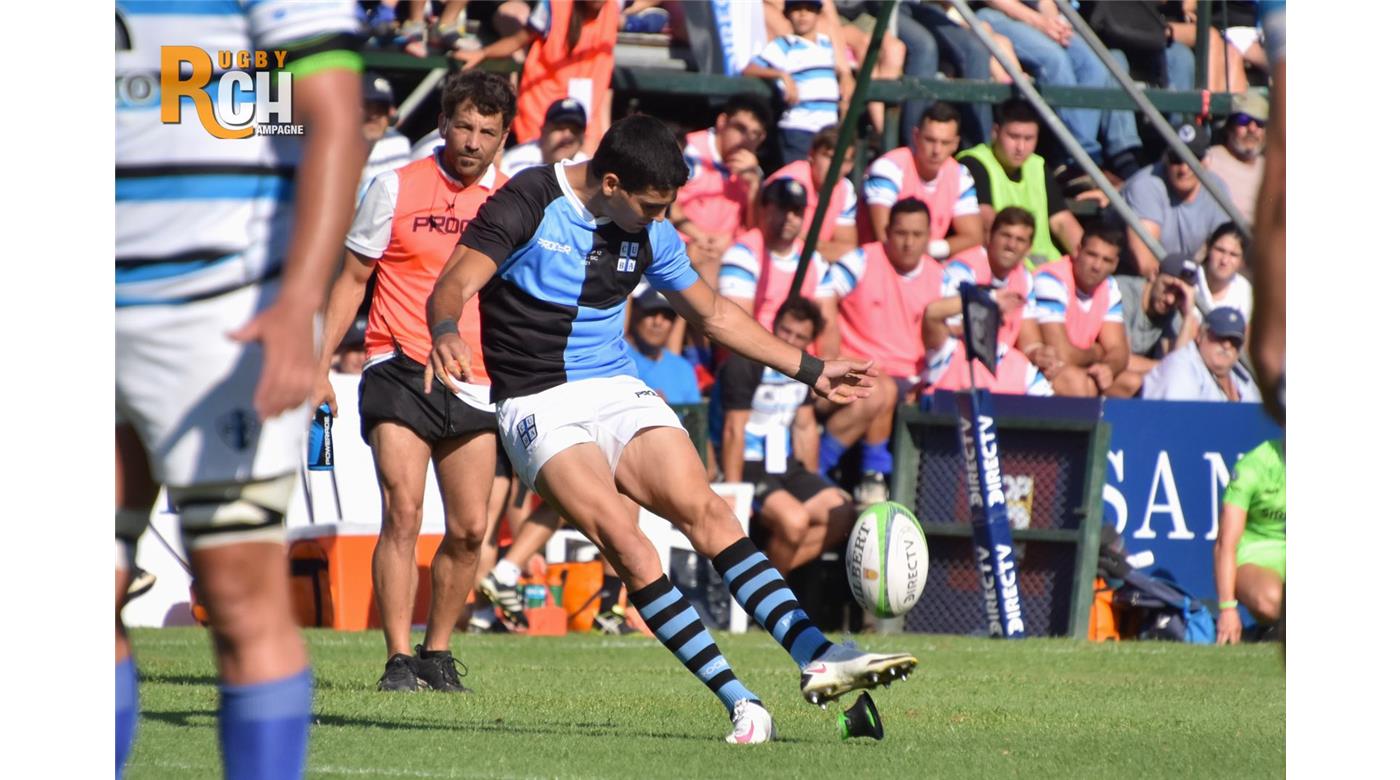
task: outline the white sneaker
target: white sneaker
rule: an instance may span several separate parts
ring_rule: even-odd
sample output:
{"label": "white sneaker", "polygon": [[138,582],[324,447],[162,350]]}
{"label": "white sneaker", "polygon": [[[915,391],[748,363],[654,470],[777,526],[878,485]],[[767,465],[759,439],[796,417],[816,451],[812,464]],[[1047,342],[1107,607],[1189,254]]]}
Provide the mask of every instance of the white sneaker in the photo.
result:
{"label": "white sneaker", "polygon": [[882,654],[863,652],[850,641],[834,645],[803,668],[801,678],[801,693],[805,700],[824,707],[829,702],[852,690],[873,688],[882,684],[888,686],[894,679],[905,679],[919,663],[915,657],[906,653]]}
{"label": "white sneaker", "polygon": [[725,739],[729,744],[756,744],[770,741],[776,738],[772,717],[759,703],[749,700],[741,700],[736,704],[733,714],[734,731]]}

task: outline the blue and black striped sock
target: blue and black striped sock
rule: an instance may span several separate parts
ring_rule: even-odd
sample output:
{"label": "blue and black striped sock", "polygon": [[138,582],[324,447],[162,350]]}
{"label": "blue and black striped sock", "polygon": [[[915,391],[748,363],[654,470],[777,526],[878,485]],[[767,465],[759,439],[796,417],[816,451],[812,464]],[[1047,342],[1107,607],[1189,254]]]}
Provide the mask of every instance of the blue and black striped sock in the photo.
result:
{"label": "blue and black striped sock", "polygon": [[667,576],[662,575],[659,579],[632,594],[630,599],[656,637],[698,678],[723,702],[731,715],[737,702],[744,699],[759,702],[758,696],[746,688],[738,679],[701,621],[697,612],[672,584]]}
{"label": "blue and black striped sock", "polygon": [[120,778],[123,773],[124,765],[133,744],[137,725],[138,712],[137,674],[132,657],[128,656],[125,660],[116,664],[116,708],[115,712],[116,718],[115,728],[116,734],[116,777]]}
{"label": "blue and black striped sock", "polygon": [[302,778],[306,759],[312,700],[312,677],[309,668],[304,670],[284,679],[246,685],[220,684],[219,735],[226,777],[230,780]]}
{"label": "blue and black striped sock", "polygon": [[715,557],[713,563],[738,603],[778,641],[801,669],[833,645],[811,621],[778,571],[747,536],[738,540]]}

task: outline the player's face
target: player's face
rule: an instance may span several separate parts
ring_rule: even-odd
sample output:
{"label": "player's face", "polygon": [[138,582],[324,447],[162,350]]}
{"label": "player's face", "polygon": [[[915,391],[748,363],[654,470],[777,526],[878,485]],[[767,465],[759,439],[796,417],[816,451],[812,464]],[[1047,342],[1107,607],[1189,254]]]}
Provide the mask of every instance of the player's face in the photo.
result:
{"label": "player's face", "polygon": [[[819,151],[814,151],[809,154],[809,161],[812,172],[813,182],[817,187],[821,187],[825,181],[834,158],[834,149],[824,149]],[[841,167],[841,176],[846,177],[854,167],[854,146],[850,146]]]}
{"label": "player's face", "polygon": [[1202,328],[1197,340],[1198,349],[1207,368],[1214,376],[1221,377],[1227,375],[1238,361],[1240,345],[1233,338],[1217,336],[1206,328]]}
{"label": "player's face", "polygon": [[1019,169],[1035,150],[1038,140],[1038,124],[1034,122],[1010,122],[994,126],[993,137],[995,154],[1004,166],[1011,169]]}
{"label": "player's face", "polygon": [[956,152],[959,142],[958,124],[951,122],[929,121],[921,124],[913,131],[913,151],[920,168],[920,176],[926,180],[932,177],[943,163]]}
{"label": "player's face", "polygon": [[717,137],[716,141],[721,157],[726,157],[736,149],[746,149],[750,151],[756,151],[766,138],[766,131],[757,117],[746,111],[737,111],[732,115],[721,115],[716,122]]}
{"label": "player's face", "polygon": [[918,266],[927,250],[929,238],[929,221],[926,215],[917,212],[913,213],[906,212],[893,215],[888,227],[886,252],[893,266],[902,273],[906,273]]}
{"label": "player's face", "polygon": [[810,320],[801,320],[790,314],[785,314],[775,323],[774,333],[783,341],[800,349],[805,349],[815,337],[815,323]]}
{"label": "player's face", "polygon": [[800,236],[804,213],[803,210],[785,208],[775,205],[764,206],[764,216],[766,220],[767,234],[782,243],[789,243],[795,240]]}
{"label": "player's face", "polygon": [[440,127],[445,141],[443,155],[444,163],[464,182],[475,182],[496,158],[505,136],[502,114],[483,115],[470,102],[464,101],[457,106],[452,117],[446,119]]}
{"label": "player's face", "polygon": [[1210,248],[1207,256],[1206,269],[1208,281],[1219,284],[1227,283],[1238,272],[1243,260],[1243,250],[1239,237],[1232,234],[1224,234]]}
{"label": "player's face", "polygon": [[816,27],[818,18],[818,12],[819,4],[815,3],[810,5],[798,6],[785,14],[793,27],[795,34],[803,36],[810,34]]}
{"label": "player's face", "polygon": [[606,197],[605,215],[626,232],[631,233],[644,231],[650,222],[664,220],[667,212],[676,195],[676,190],[659,190],[650,188],[634,193],[621,188],[613,174],[604,174],[604,190]]}
{"label": "player's face", "polygon": [[544,164],[550,164],[571,158],[582,148],[584,129],[572,123],[548,124],[543,128],[539,143]]}
{"label": "player's face", "polygon": [[389,126],[392,115],[392,107],[387,104],[373,102],[364,104],[364,120],[362,129],[365,140],[372,144],[383,138]]}
{"label": "player's face", "polygon": [[669,337],[676,316],[674,312],[663,310],[656,310],[639,316],[634,332],[634,336],[641,346],[651,349],[658,349],[663,347]]}
{"label": "player's face", "polygon": [[998,276],[1008,273],[1023,262],[1032,242],[1034,228],[1032,226],[1003,224],[991,234],[987,249],[989,258],[998,272]]}
{"label": "player's face", "polygon": [[1083,293],[1090,294],[1110,275],[1115,271],[1119,260],[1119,248],[1115,245],[1105,241],[1097,236],[1090,236],[1085,238],[1073,260],[1073,272],[1076,284]]}

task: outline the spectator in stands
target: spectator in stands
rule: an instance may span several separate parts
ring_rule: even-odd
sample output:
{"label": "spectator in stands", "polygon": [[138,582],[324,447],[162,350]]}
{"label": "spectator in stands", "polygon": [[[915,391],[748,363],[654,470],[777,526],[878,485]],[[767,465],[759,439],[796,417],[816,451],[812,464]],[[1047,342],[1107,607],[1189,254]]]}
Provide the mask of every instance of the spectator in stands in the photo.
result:
{"label": "spectator in stands", "polygon": [[925,110],[910,137],[909,145],[892,150],[873,162],[867,172],[864,191],[875,240],[885,241],[892,206],[899,199],[913,198],[923,202],[931,215],[930,236],[927,253],[938,261],[968,249],[981,246],[985,237],[977,190],[968,168],[954,157],[960,142],[960,116],[950,104],[937,101]]}
{"label": "spectator in stands", "polygon": [[807,157],[813,136],[824,127],[836,123],[850,97],[853,85],[848,69],[836,67],[836,54],[831,38],[817,31],[818,16],[821,11],[821,3],[814,0],[788,0],[784,5],[784,15],[793,26],[793,34],[778,37],[769,42],[743,71],[744,76],[775,81],[779,87],[787,106],[778,122],[781,156],[785,165]]}
{"label": "spectator in stands", "polygon": [[[1229,215],[1204,187],[1190,166],[1168,148],[1158,163],[1140,170],[1124,183],[1123,194],[1128,206],[1139,216],[1148,232],[1160,241],[1167,253],[1196,257],[1215,228],[1229,220]],[[1158,261],[1140,237],[1130,230],[1128,238],[1137,273],[1150,278],[1157,273]],[[1178,136],[1196,158],[1203,157],[1208,147],[1207,131],[1185,122],[1176,128]],[[1229,189],[1221,179],[1210,171],[1205,172],[1228,197]]]}
{"label": "spectator in stands", "polygon": [[365,73],[362,86],[364,112],[363,135],[372,146],[357,189],[357,202],[364,195],[374,177],[402,166],[410,162],[410,142],[392,125],[396,115],[394,94],[390,82],[380,74]]}
{"label": "spectator in stands", "polygon": [[[941,5],[921,2],[900,2],[894,23],[898,38],[906,48],[904,72],[921,79],[940,78],[940,60],[947,61],[960,78],[989,82],[992,78],[989,53],[972,32],[957,23]],[[969,136],[981,140],[988,139],[991,130],[992,116],[989,107],[982,103],[969,104],[967,115],[971,118]],[[928,104],[926,100],[912,99],[902,105],[901,138],[911,137]]]}
{"label": "spectator in stands", "polygon": [[[719,277],[719,293],[736,303],[766,328],[771,329],[778,309],[789,294],[799,262],[803,246],[799,232],[809,200],[802,185],[792,178],[780,178],[765,185],[762,192],[759,214],[759,226],[743,233],[723,255]],[[801,296],[823,301],[834,295],[827,276],[828,265],[819,253],[814,252],[800,288]]]}
{"label": "spectator in stands", "polygon": [[1118,264],[1123,233],[1116,228],[1100,225],[1086,231],[1075,255],[1046,265],[1035,274],[1033,292],[1036,302],[1036,317],[1045,343],[1069,365],[1081,368],[1093,383],[1090,394],[1103,394],[1112,386],[1116,377],[1126,369],[1128,362],[1128,346],[1123,323],[1123,304],[1117,282],[1112,275]]}
{"label": "spectator in stands", "polygon": [[[838,327],[828,327],[823,337],[822,354],[828,357],[843,355],[874,360],[878,375],[872,397],[861,400],[879,403],[882,411],[873,419],[865,433],[862,453],[865,487],[856,498],[859,504],[867,503],[868,496],[882,492],[891,466],[888,444],[893,408],[910,396],[919,379],[925,349],[921,332],[924,312],[929,303],[941,297],[942,268],[928,254],[929,208],[917,198],[904,198],[892,206],[886,241],[866,243],[834,262],[829,273],[838,302],[827,306],[827,318],[836,320]],[[849,444],[828,423],[821,449],[823,471],[836,462]]]}
{"label": "spectator in stands", "polygon": [[670,23],[670,13],[662,5],[662,0],[627,0],[618,21],[619,32],[661,34]]}
{"label": "spectator in stands", "polygon": [[[1018,355],[1025,356],[1060,395],[1092,395],[1091,381],[1081,369],[1065,364],[1053,347],[1045,344],[1035,317],[1035,303],[1032,274],[1026,268],[1025,257],[1033,242],[1035,221],[1030,212],[1015,206],[1000,210],[993,222],[985,252],[965,252],[949,260],[944,266],[941,299],[925,308],[923,334],[927,351],[924,378],[927,393],[937,389],[962,389],[967,386],[966,359],[961,337],[961,302],[960,287],[963,282],[989,286],[1002,311],[1002,325],[998,333],[998,343],[1014,363]],[[1011,368],[1004,376],[998,371],[997,379],[1005,389],[1023,383],[1017,392],[1039,392],[1034,376]],[[948,370],[963,365],[954,376],[943,379]]]}
{"label": "spectator in stands", "polygon": [[[1016,0],[988,0],[977,15],[999,33],[1009,38],[1020,61],[1041,85],[1117,88],[1117,84],[1106,66],[1060,14],[1053,2],[1041,2],[1033,5]],[[1061,117],[1085,152],[1098,164],[1126,179],[1140,166],[1141,143],[1133,113],[1125,110],[1113,111],[1091,108],[1068,108],[1058,111]]]}
{"label": "spectator in stands", "polygon": [[1256,92],[1246,92],[1233,96],[1234,110],[1226,121],[1223,145],[1211,146],[1203,160],[1208,168],[1228,184],[1232,200],[1248,222],[1253,225],[1255,207],[1263,174],[1264,134],[1269,114],[1267,100]]}
{"label": "spectator in stands", "polygon": [[1139,276],[1121,274],[1114,277],[1123,300],[1123,320],[1130,352],[1127,369],[1117,376],[1107,395],[1122,398],[1135,397],[1141,389],[1144,376],[1157,366],[1162,357],[1186,346],[1194,340],[1198,322],[1196,312],[1196,286],[1199,270],[1197,262],[1183,255],[1168,255],[1162,262],[1158,275],[1152,281]]}
{"label": "spectator in stands", "polygon": [[631,320],[628,343],[630,357],[637,366],[639,378],[649,387],[656,391],[670,404],[691,404],[701,402],[700,393],[691,363],[665,348],[678,314],[664,296],[653,287],[631,301]]}
{"label": "spectator in stands", "polygon": [[541,134],[546,110],[556,100],[573,96],[587,109],[587,127],[583,149],[591,154],[610,125],[611,111],[611,87],[619,12],[617,0],[539,0],[524,28],[481,49],[470,51],[455,50],[451,56],[464,63],[464,68],[473,68],[483,60],[508,57],[526,46],[530,47],[520,76],[519,93],[519,111],[512,126],[513,135],[518,143],[534,141]]}
{"label": "spectator in stands", "polygon": [[[832,28],[829,33],[836,44],[838,68],[842,65],[842,52],[848,52],[850,69],[858,69],[863,62],[869,48],[876,19],[869,11],[879,12],[878,3],[869,3],[856,0],[853,2],[831,2],[823,4],[823,23],[830,17]],[[877,80],[899,80],[905,71],[906,47],[895,35],[896,25],[891,24],[877,47],[877,58],[871,77]],[[883,134],[885,111],[884,102],[870,101],[864,107],[875,135]],[[819,30],[824,26],[819,22]]]}
{"label": "spectator in stands", "polygon": [[[807,386],[736,354],[720,370],[718,399],[723,412],[723,434],[720,448],[723,478],[731,482],[750,482],[755,488],[753,503],[758,520],[770,532],[765,551],[779,572],[785,574],[844,544],[856,516],[850,496],[818,474],[818,429],[814,408],[814,395]],[[778,311],[773,332],[789,344],[806,349],[824,325],[817,305],[804,297],[786,301]]]}
{"label": "spectator in stands", "polygon": [[[839,257],[857,245],[856,219],[857,201],[855,189],[848,176],[854,165],[855,143],[846,149],[836,186],[829,202],[818,237],[817,251],[825,258]],[[809,195],[799,236],[805,240],[816,212],[819,194],[835,158],[839,127],[830,124],[813,137],[808,157],[788,164],[768,177],[768,184],[780,178],[790,178],[799,182]]]}
{"label": "spectator in stands", "polygon": [[1203,273],[1199,275],[1196,300],[1196,305],[1202,312],[1207,313],[1220,306],[1235,308],[1243,314],[1247,324],[1252,318],[1254,294],[1251,282],[1238,273],[1249,250],[1249,243],[1239,226],[1232,222],[1227,222],[1215,229],[1207,243],[1207,251],[1203,266]]}
{"label": "spectator in stands", "polygon": [[583,104],[573,98],[566,97],[554,102],[546,112],[543,127],[537,140],[519,144],[505,152],[501,166],[502,172],[509,178],[528,168],[562,161],[574,163],[586,161],[589,157],[583,150],[583,140],[587,123],[587,116]]}
{"label": "spectator in stands", "polygon": [[1194,341],[1163,359],[1143,380],[1142,398],[1158,400],[1200,401],[1234,401],[1257,402],[1261,399],[1257,386],[1239,363],[1241,346],[1244,342],[1246,325],[1244,317],[1237,309],[1219,307],[1207,314]]}
{"label": "spectator in stands", "polygon": [[692,265],[709,284],[716,284],[722,255],[744,228],[754,223],[753,213],[763,175],[755,152],[766,138],[771,117],[765,102],[750,94],[736,94],[729,99],[711,128],[690,133],[685,137],[684,158],[689,168],[690,179],[679,191],[671,210],[670,220],[687,244]]}
{"label": "spectator in stands", "polygon": [[1039,121],[1033,107],[1023,99],[1013,98],[999,105],[990,141],[962,152],[958,157],[973,178],[984,225],[990,225],[998,211],[1009,206],[1020,206],[1035,216],[1034,242],[1026,259],[1031,268],[1059,259],[1064,253],[1060,247],[1072,252],[1080,244],[1083,230],[1078,220],[1068,209],[1060,185],[1047,172],[1044,158],[1035,153],[1039,137]]}
{"label": "spectator in stands", "polygon": [[1262,623],[1274,624],[1281,618],[1286,575],[1286,472],[1283,440],[1277,439],[1262,443],[1235,463],[1231,481],[1223,495],[1215,553],[1215,576],[1220,615],[1217,624],[1217,644],[1234,644],[1240,640],[1242,627],[1237,607],[1242,603],[1254,618]]}

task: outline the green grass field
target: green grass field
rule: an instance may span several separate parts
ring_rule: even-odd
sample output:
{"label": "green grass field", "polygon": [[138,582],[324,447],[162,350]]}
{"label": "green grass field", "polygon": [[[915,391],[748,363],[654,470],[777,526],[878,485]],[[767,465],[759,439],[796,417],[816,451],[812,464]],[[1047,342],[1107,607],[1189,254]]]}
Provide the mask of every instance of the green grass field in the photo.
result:
{"label": "green grass field", "polygon": [[[746,748],[722,742],[730,727],[722,706],[655,641],[643,638],[456,636],[453,651],[468,664],[471,695],[378,693],[372,689],[383,664],[383,645],[379,634],[307,630],[316,682],[308,777],[504,778],[547,777],[1007,777],[1279,777],[1284,770],[1284,674],[1277,644],[1214,648],[1151,643],[1095,644],[1062,640],[1008,642],[930,635],[862,637],[870,648],[914,651],[922,664],[910,680],[873,693],[885,723],[885,740],[839,740],[837,710],[854,702],[851,695],[824,711],[799,700],[797,668],[764,633],[716,637],[745,684],[762,696],[774,717],[780,741]],[[141,721],[127,776],[133,779],[218,776],[214,675],[207,639],[202,629],[147,629],[132,632],[140,673]]]}

